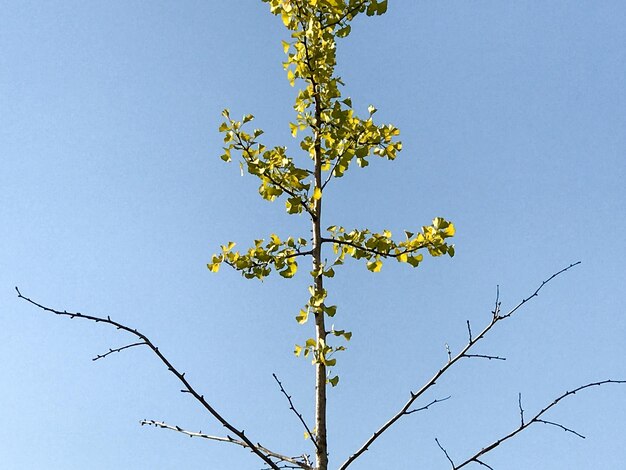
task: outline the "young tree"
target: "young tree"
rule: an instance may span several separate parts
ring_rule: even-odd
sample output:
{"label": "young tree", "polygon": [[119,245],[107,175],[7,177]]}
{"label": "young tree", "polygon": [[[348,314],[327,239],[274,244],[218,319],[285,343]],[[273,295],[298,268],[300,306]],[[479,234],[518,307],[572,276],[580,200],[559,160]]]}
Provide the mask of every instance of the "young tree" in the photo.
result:
{"label": "young tree", "polygon": [[[454,247],[448,240],[455,235],[454,223],[436,216],[431,224],[406,231],[399,240],[388,230],[376,231],[334,225],[326,226],[323,220],[324,190],[356,165],[366,167],[371,156],[394,160],[402,147],[398,129],[390,124],[379,124],[373,119],[377,109],[369,105],[365,118],[358,117],[350,98],[342,95],[343,81],[335,74],[337,40],[350,35],[352,22],[358,15],[375,16],[385,14],[388,0],[263,0],[290,32],[290,40],[282,42],[287,59],[284,65],[290,85],[299,87],[294,106],[295,118],[289,125],[293,137],[298,139],[299,151],[310,160],[304,164],[284,146],[268,147],[261,142],[262,130],[249,128],[254,116],[248,113],[241,120],[233,119],[227,109],[223,113],[225,120],[218,129],[224,134],[224,152],[220,158],[228,163],[235,156],[241,159],[241,168],[260,179],[259,194],[267,201],[284,200],[287,214],[305,215],[310,224],[298,234],[282,239],[276,234],[255,241],[251,248],[239,252],[234,241],[227,242],[208,264],[209,271],[218,272],[222,263],[232,267],[248,279],[263,279],[274,271],[284,278],[292,278],[298,271],[300,258],[310,258],[311,267],[307,301],[294,318],[313,330],[310,336],[295,346],[294,355],[311,359],[315,372],[314,424],[310,427],[276,376],[275,380],[305,429],[316,455],[313,462],[306,453],[296,458],[266,448],[230,422],[202,395],[145,334],[110,318],[50,308],[18,293],[19,297],[44,310],[60,315],[109,324],[136,337],[137,341],[98,355],[95,360],[137,346],[149,347],[183,385],[183,389],[228,430],[227,437],[212,436],[149,419],[141,423],[171,429],[189,435],[235,444],[252,451],[270,468],[300,468],[310,470],[329,469],[327,427],[327,389],[339,385],[339,375],[332,369],[337,363],[337,353],[345,350],[353,332],[327,325],[338,311],[324,285],[324,279],[338,275],[346,258],[362,259],[370,272],[377,273],[389,259],[417,268],[426,254],[434,257],[454,255]],[[418,407],[415,403],[454,365],[464,358],[503,360],[500,356],[473,353],[473,347],[497,324],[511,317],[555,277],[576,266],[578,261],[553,274],[525,299],[508,311],[503,311],[497,297],[490,321],[476,333],[467,321],[467,344],[457,352],[447,349],[448,359],[429,381],[409,393],[407,401],[358,448],[339,465],[340,470],[350,467],[386,431],[400,419],[446,399],[437,399]],[[486,454],[535,423],[547,424],[580,436],[576,431],[544,418],[545,414],[564,399],[586,388],[625,381],[609,379],[586,384],[564,393],[531,417],[526,417],[520,394],[519,405],[520,425],[460,462],[454,462],[441,444],[437,443],[454,470],[474,464],[491,468],[483,459]]]}

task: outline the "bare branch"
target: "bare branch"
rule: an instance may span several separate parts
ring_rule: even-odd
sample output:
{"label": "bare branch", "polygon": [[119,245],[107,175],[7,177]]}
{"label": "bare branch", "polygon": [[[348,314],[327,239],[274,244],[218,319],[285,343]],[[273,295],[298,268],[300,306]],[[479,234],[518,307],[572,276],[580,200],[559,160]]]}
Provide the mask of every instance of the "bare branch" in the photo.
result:
{"label": "bare branch", "polygon": [[[251,448],[246,442],[227,436],[226,437],[210,435],[200,432],[189,431],[178,426],[169,424],[161,421],[143,419],[139,422],[142,426],[146,425],[178,432],[191,437],[197,437],[209,440],[234,444],[246,448]],[[256,446],[260,451],[264,453],[269,457],[277,459],[276,463],[287,462],[291,463],[297,466],[296,468],[300,468],[308,470],[312,470],[313,469],[306,463],[297,459],[302,457],[291,457],[279,454],[272,451],[257,443]]]}
{"label": "bare branch", "polygon": [[317,449],[319,449],[314,435],[311,431],[303,417],[302,414],[297,411],[291,399],[291,396],[287,394],[282,384],[274,372],[272,375],[279,386],[282,393],[286,398],[289,402],[290,408],[296,415],[302,424],[311,440]]}
{"label": "bare branch", "polygon": [[499,316],[501,305],[499,298],[500,293],[499,292],[499,285],[496,285],[496,296],[494,310],[491,312],[494,318],[496,318]]}
{"label": "bare branch", "polygon": [[506,361],[506,357],[488,355],[478,354],[467,354],[463,357],[470,358],[481,358],[491,360],[499,360]]}
{"label": "bare branch", "polygon": [[522,396],[520,392],[518,395],[518,404],[520,412],[520,426],[524,426],[524,411],[522,405]]}
{"label": "bare branch", "polygon": [[125,350],[136,346],[146,345],[148,344],[142,341],[143,342],[139,342],[127,345],[119,348],[109,349],[109,351],[105,353],[100,355],[100,354],[93,358],[92,361],[95,361],[106,357],[111,354]]}
{"label": "bare branch", "polygon": [[498,301],[493,315],[498,315],[500,319],[504,319],[509,317],[513,314],[520,308],[529,301],[535,297],[537,297],[541,289],[552,280],[556,277],[574,267],[582,263],[579,261],[574,263],[573,263],[566,267],[555,273],[547,279],[543,281],[539,287],[535,291],[535,292],[528,297],[524,299],[517,305],[506,314],[500,316],[499,313],[499,305]]}
{"label": "bare branch", "polygon": [[[524,423],[523,416],[523,411],[520,411],[522,415],[522,424],[516,429],[505,436],[498,439],[491,443],[457,466],[453,466],[453,470],[458,470],[473,462],[478,462],[478,459],[494,449],[504,442],[512,438],[535,423],[539,423],[551,425],[558,427],[579,437],[584,438],[582,435],[558,423],[544,420],[540,418],[549,410],[555,406],[566,397],[574,395],[578,392],[593,387],[608,384],[626,384],[626,380],[616,380],[609,379],[591,383],[580,386],[570,391],[565,392],[542,409],[536,414],[528,422]],[[520,394],[519,402],[521,410],[521,396]]]}
{"label": "bare branch", "polygon": [[437,438],[435,438],[435,441],[440,449],[441,449],[452,466],[453,470],[455,467],[455,465],[453,461],[446,450],[439,442]]}
{"label": "bare branch", "polygon": [[416,412],[423,411],[429,409],[429,407],[437,403],[445,401],[451,398],[451,396],[449,396],[442,399],[436,399],[432,401],[426,405],[412,410],[406,411],[405,414],[408,415]]}
{"label": "bare branch", "polygon": [[567,432],[569,432],[585,440],[585,436],[577,432],[558,423],[553,422],[539,419],[538,419],[534,421],[536,422],[543,423],[543,424],[552,425],[560,428]]}
{"label": "bare branch", "polygon": [[491,470],[494,470],[493,467],[490,466],[482,461],[478,459],[476,459],[473,461]]}
{"label": "bare branch", "polygon": [[61,316],[66,316],[72,319],[77,318],[92,321],[98,323],[105,323],[115,327],[119,330],[125,331],[138,338],[150,348],[173,375],[175,375],[184,386],[183,392],[189,393],[216,419],[227,429],[238,437],[258,456],[274,470],[279,470],[279,467],[246,436],[244,430],[240,430],[234,426],[227,420],[214,408],[205,400],[204,396],[197,392],[185,377],[185,373],[180,373],[151,341],[147,336],[137,330],[112,320],[109,315],[105,318],[74,312],[60,311],[43,305],[27,297],[23,296],[17,287],[15,287],[18,297],[35,306],[44,311],[52,313]]}
{"label": "bare branch", "polygon": [[415,401],[420,397],[428,390],[435,385],[439,378],[451,368],[456,363],[463,358],[472,357],[467,352],[478,342],[500,321],[509,318],[519,309],[533,298],[537,296],[539,291],[549,282],[559,275],[580,264],[582,262],[578,261],[564,268],[552,275],[539,286],[532,295],[524,299],[506,314],[502,315],[500,313],[499,286],[497,289],[495,305],[490,322],[479,334],[471,339],[461,350],[458,354],[451,358],[449,357],[447,362],[416,392],[410,392],[409,398],[399,411],[395,414],[368,438],[363,445],[340,466],[338,470],[344,470],[366,451],[368,450],[370,445],[406,413]]}

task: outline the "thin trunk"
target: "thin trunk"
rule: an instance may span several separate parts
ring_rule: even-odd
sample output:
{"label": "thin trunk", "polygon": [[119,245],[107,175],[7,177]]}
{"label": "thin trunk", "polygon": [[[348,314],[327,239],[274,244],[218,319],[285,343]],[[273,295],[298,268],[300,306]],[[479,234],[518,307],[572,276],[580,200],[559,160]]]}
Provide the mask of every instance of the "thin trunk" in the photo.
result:
{"label": "thin trunk", "polygon": [[[328,470],[328,457],[326,423],[326,365],[320,362],[316,362],[316,394],[315,417],[317,447],[316,454],[316,465],[318,470]],[[322,198],[315,200],[313,211],[313,270],[318,273],[322,263],[321,242],[321,232]],[[315,102],[315,186],[320,189],[322,185],[322,177],[321,172],[322,158],[320,128],[321,118],[321,108],[319,95],[315,93]],[[316,336],[318,347],[321,340],[326,341],[326,334],[324,312],[320,311],[315,314]],[[323,290],[323,279],[321,272],[315,279],[315,291],[320,294]]]}

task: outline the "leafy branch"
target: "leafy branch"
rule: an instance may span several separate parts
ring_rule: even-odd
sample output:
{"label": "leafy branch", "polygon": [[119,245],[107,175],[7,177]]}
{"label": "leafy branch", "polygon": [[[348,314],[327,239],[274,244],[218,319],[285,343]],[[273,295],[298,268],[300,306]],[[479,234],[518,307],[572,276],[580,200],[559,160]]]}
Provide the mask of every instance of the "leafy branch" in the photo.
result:
{"label": "leafy branch", "polygon": [[407,263],[414,267],[418,266],[423,259],[423,255],[417,252],[422,249],[427,249],[430,255],[435,257],[445,255],[454,256],[454,245],[449,245],[446,240],[455,235],[455,228],[452,223],[440,217],[436,217],[431,226],[423,226],[421,234],[405,231],[406,240],[399,242],[393,241],[391,231],[385,230],[380,233],[373,233],[368,230],[354,230],[347,232],[343,227],[331,226],[326,229],[332,234],[331,238],[326,237],[322,238],[322,243],[332,243],[333,251],[338,255],[334,263],[341,264],[347,255],[357,259],[367,259],[367,269],[373,272],[381,271],[382,265],[381,258],[395,258],[397,261]]}

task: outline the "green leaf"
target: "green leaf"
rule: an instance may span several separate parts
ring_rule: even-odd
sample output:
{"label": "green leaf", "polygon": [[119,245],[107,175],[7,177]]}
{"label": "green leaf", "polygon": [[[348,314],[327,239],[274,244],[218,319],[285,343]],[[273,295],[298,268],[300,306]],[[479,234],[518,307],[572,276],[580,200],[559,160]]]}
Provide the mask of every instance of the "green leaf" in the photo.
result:
{"label": "green leaf", "polygon": [[372,272],[378,272],[382,269],[382,265],[383,263],[379,260],[375,260],[377,261],[372,261],[367,263],[367,269],[371,271]]}
{"label": "green leaf", "polygon": [[303,324],[307,322],[308,320],[309,313],[309,309],[306,310],[302,309],[301,309],[298,316],[296,316],[296,319],[299,324]]}
{"label": "green leaf", "polygon": [[323,308],[324,312],[330,317],[333,317],[336,313],[337,309],[337,305],[327,306],[324,305]]}

